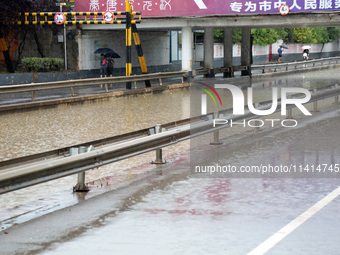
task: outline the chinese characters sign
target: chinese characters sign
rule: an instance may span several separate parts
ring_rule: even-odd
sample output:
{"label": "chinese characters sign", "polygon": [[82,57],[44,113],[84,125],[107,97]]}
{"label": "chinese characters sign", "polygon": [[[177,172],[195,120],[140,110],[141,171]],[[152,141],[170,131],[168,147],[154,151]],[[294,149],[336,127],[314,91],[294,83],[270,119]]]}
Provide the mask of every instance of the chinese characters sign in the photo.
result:
{"label": "chinese characters sign", "polygon": [[[289,6],[290,12],[298,12],[325,11],[340,10],[340,0],[130,0],[134,11],[141,11],[144,17],[156,17],[179,16],[208,15],[256,14],[278,14],[280,6],[285,4]],[[125,0],[77,0],[75,3],[75,12],[102,12],[109,11],[113,12],[118,11],[125,11]]]}

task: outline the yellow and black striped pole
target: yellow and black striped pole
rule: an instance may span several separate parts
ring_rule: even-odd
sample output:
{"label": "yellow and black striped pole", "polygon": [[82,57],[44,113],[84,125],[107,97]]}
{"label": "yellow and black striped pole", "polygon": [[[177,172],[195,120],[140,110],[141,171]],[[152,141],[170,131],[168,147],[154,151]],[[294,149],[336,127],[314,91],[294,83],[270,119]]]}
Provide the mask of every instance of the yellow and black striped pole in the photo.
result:
{"label": "yellow and black striped pole", "polygon": [[[131,13],[132,9],[131,5],[128,0],[126,0],[126,76],[130,76],[132,72],[132,64],[131,47],[132,41],[131,22],[132,18],[131,17]],[[126,85],[126,89],[131,89],[131,82],[127,82]]]}
{"label": "yellow and black striped pole", "polygon": [[[138,33],[136,24],[132,24],[132,30],[134,41],[136,48],[140,64],[141,68],[143,74],[147,74],[148,73],[145,59],[143,53],[143,51],[141,45],[140,38]],[[147,87],[151,87],[150,79],[145,81],[145,86]]]}

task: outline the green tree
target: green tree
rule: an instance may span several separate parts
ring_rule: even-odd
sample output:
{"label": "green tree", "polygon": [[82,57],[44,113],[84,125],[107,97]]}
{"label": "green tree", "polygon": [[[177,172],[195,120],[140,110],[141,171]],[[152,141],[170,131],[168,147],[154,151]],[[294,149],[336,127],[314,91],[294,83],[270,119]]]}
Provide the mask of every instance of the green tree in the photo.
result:
{"label": "green tree", "polygon": [[332,41],[329,36],[327,29],[328,28],[321,27],[317,27],[315,28],[311,28],[311,30],[313,38],[313,43],[327,43]]}
{"label": "green tree", "polygon": [[311,28],[305,27],[301,27],[297,28],[293,28],[293,41],[299,43],[316,43],[316,39],[314,39],[313,33]]}
{"label": "green tree", "polygon": [[222,30],[214,30],[214,37],[218,42],[222,43],[224,38],[224,31]]}
{"label": "green tree", "polygon": [[294,43],[294,33],[293,29],[289,28],[284,28],[286,29],[283,29],[286,35],[281,38],[284,42],[284,43],[288,44],[289,43]]}
{"label": "green tree", "polygon": [[328,27],[327,30],[330,40],[332,41],[336,40],[340,38],[340,27]]}
{"label": "green tree", "polygon": [[[340,27],[318,27],[314,28],[304,27],[300,27],[298,28],[277,28],[273,29],[269,28],[265,29],[252,29],[251,32],[254,39],[253,43],[263,46],[275,43],[278,39],[282,39],[286,43],[325,43],[330,42],[336,40],[340,38]],[[238,29],[233,29],[233,44],[241,44],[242,36],[242,30]],[[215,30],[214,33],[215,39],[219,41],[219,42],[223,42],[223,36],[224,38],[223,30]]]}
{"label": "green tree", "polygon": [[252,31],[251,32],[254,38],[254,42],[252,43],[257,44],[263,46],[275,43],[278,39],[282,39],[285,35],[286,34],[284,30],[282,29],[274,29],[268,28],[266,29],[252,29]]}
{"label": "green tree", "polygon": [[[233,44],[241,44],[242,36],[242,30],[238,29],[235,29],[231,32],[233,32]],[[224,38],[224,30],[215,30],[214,32],[214,36],[215,40],[222,43]]]}
{"label": "green tree", "polygon": [[242,36],[242,30],[238,29],[234,30],[233,31],[233,44],[241,44]]}
{"label": "green tree", "polygon": [[[31,12],[52,12],[59,11],[59,9],[56,5],[57,0],[25,0],[5,1],[3,0],[0,5],[0,38],[1,44],[4,49],[2,49],[5,59],[8,72],[14,72],[13,64],[8,52],[9,52],[8,45],[6,45],[5,39],[7,35],[7,31],[11,30],[15,30],[23,33],[25,38],[28,30],[33,32],[35,40],[37,44],[38,50],[42,57],[44,56],[36,33],[37,30],[41,29],[41,26],[37,25],[32,25],[16,26],[15,22],[19,20],[24,21],[24,15],[19,15],[20,13]],[[61,26],[54,26],[55,29],[60,29]],[[70,10],[64,8],[63,11]],[[19,51],[19,56],[21,54]]]}

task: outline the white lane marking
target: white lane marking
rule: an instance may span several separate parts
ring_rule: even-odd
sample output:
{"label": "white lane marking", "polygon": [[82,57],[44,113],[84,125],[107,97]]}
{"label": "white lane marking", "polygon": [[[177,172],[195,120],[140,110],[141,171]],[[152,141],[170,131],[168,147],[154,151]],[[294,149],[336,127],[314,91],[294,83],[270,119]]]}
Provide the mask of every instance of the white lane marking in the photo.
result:
{"label": "white lane marking", "polygon": [[206,5],[204,4],[203,0],[194,0],[197,5],[199,8],[200,9],[207,9]]}
{"label": "white lane marking", "polygon": [[340,195],[340,187],[339,187],[318,202],[311,207],[295,219],[275,233],[249,253],[246,255],[261,255],[265,253],[272,248],[279,242],[310,218],[315,214]]}

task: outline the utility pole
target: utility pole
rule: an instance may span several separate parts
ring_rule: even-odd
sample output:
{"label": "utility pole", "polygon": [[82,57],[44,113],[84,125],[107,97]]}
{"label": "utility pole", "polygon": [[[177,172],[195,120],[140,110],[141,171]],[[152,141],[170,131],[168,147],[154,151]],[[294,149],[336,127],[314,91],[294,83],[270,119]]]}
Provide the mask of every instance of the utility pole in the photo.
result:
{"label": "utility pole", "polygon": [[[63,30],[63,34],[64,48],[64,61],[65,69],[66,71],[68,67],[67,66],[67,55],[66,40],[66,26],[64,21],[63,27],[64,26]],[[57,5],[60,5],[60,12],[63,13],[62,10],[62,6],[67,4],[65,3],[57,3]]]}

